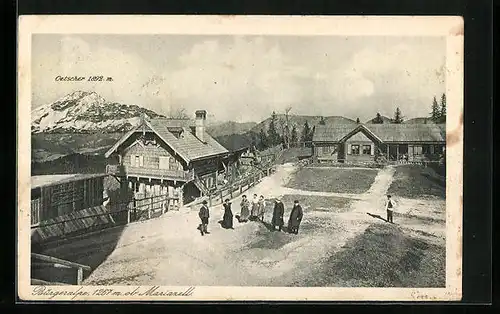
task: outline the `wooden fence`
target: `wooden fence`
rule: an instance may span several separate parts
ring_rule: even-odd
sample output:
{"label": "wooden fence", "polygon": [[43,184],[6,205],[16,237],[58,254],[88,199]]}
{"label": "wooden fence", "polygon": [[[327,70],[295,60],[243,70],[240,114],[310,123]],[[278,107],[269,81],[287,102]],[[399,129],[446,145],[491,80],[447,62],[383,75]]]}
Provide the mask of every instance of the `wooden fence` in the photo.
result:
{"label": "wooden fence", "polygon": [[[45,255],[35,253],[31,253],[31,268],[43,267],[62,268],[72,269],[76,270],[76,284],[81,286],[84,276],[84,271],[91,272],[91,266],[84,265],[69,261]],[[32,279],[32,284],[39,284],[62,285],[62,283],[47,282],[47,281],[36,279]],[[41,262],[36,262],[38,260]]]}
{"label": "wooden fence", "polygon": [[42,222],[31,227],[32,233],[32,243],[45,242],[50,240],[56,238],[86,233],[105,229],[138,221],[159,217],[165,212],[169,210],[168,203],[178,201],[178,197],[170,197],[166,195],[158,195],[139,199],[135,199],[129,202],[116,203],[105,206],[99,206],[75,212]]}
{"label": "wooden fence", "polygon": [[[279,149],[275,149],[272,154],[267,150],[266,158],[259,164],[253,165],[253,170],[239,179],[231,182],[209,193],[205,198],[208,202],[209,206],[222,203],[226,198],[231,199],[240,195],[261,181],[262,178],[271,174],[275,166],[276,161],[280,159],[283,153],[283,149],[280,147]],[[199,202],[196,202],[192,204],[193,206]]]}

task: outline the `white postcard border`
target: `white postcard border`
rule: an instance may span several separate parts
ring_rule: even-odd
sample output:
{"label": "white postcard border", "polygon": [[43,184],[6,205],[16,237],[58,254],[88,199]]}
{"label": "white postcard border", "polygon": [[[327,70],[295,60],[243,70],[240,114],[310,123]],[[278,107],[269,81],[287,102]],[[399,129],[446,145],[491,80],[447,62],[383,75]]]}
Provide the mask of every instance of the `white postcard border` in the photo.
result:
{"label": "white postcard border", "polygon": [[[360,16],[139,16],[63,16],[32,15],[19,17],[18,58],[18,120],[17,191],[18,239],[17,284],[19,297],[23,300],[41,300],[150,301],[154,300],[189,301],[265,300],[272,301],[298,300],[309,301],[405,301],[460,300],[462,292],[462,209],[463,120],[463,21],[461,17],[427,16],[423,17],[397,16],[366,17]],[[342,36],[447,36],[446,76],[447,114],[447,128],[446,249],[446,288],[364,288],[260,287],[202,287],[109,286],[30,286],[30,216],[31,138],[30,116],[31,108],[31,36],[36,33],[72,34],[234,34]],[[94,295],[98,289],[110,289],[107,295]]]}

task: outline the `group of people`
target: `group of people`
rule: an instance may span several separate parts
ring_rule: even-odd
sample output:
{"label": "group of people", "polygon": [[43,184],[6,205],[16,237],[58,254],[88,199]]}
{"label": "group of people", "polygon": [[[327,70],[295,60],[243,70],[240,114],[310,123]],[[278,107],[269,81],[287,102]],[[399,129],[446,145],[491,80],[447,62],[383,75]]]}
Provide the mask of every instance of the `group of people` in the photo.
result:
{"label": "group of people", "polygon": [[[243,195],[240,204],[241,212],[236,217],[240,223],[245,223],[249,221],[259,221],[264,223],[265,208],[266,206],[264,195],[259,196],[255,193],[251,202],[248,200],[246,195]],[[303,212],[302,208],[296,199],[289,218],[288,225],[288,233],[297,234],[303,217]],[[280,198],[277,198],[274,205],[273,215],[271,220],[271,224],[274,232],[277,227],[279,231],[282,231],[284,224],[284,204],[282,203]],[[199,212],[201,223],[198,227],[202,236],[209,233],[207,229],[208,225],[208,221],[210,216],[207,201],[203,201],[202,206]],[[226,229],[233,229],[233,215],[229,199],[225,199],[223,205],[224,211],[223,218],[221,222],[221,226]]]}
{"label": "group of people", "polygon": [[[264,222],[265,206],[266,206],[263,194],[259,197],[254,193],[254,198],[251,203],[244,194],[240,204],[241,211],[239,216],[236,216],[240,223],[245,223],[249,221],[259,221]],[[303,217],[303,209],[296,199],[288,221],[288,233],[297,234]],[[284,224],[284,206],[280,198],[276,198],[274,206],[273,215],[271,220],[272,230],[275,231],[277,227],[279,231],[282,231]],[[226,229],[233,229],[233,215],[229,198],[223,202],[224,212],[223,219],[221,223],[222,227]],[[199,213],[201,223],[198,227],[202,235],[209,233],[207,229],[209,218],[209,209],[206,201],[204,201]],[[387,195],[387,199],[385,203],[385,209],[387,213],[386,222],[393,223],[393,214],[396,204],[391,195]]]}

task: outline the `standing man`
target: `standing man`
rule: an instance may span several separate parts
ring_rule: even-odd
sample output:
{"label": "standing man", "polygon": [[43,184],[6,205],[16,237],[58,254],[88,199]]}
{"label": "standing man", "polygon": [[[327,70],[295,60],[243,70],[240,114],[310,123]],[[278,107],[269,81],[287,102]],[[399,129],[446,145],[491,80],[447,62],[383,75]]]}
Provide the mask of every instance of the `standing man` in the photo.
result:
{"label": "standing man", "polygon": [[303,217],[303,211],[300,205],[298,200],[295,200],[293,209],[292,209],[288,223],[288,231],[293,234],[298,234],[298,231],[301,221]]}
{"label": "standing man", "polygon": [[387,222],[393,223],[393,209],[395,205],[394,201],[391,199],[391,195],[387,195],[387,199],[385,207],[387,212]]}
{"label": "standing man", "polygon": [[277,225],[279,227],[279,231],[281,231],[284,224],[283,215],[284,217],[284,205],[281,201],[278,197],[275,202],[275,203],[272,220],[273,232],[275,229]]}
{"label": "standing man", "polygon": [[202,206],[199,211],[199,216],[201,220],[201,225],[200,223],[199,229],[201,233],[202,237],[205,234],[209,234],[208,230],[207,229],[209,218],[209,209],[207,205],[207,201],[205,199],[202,203]]}

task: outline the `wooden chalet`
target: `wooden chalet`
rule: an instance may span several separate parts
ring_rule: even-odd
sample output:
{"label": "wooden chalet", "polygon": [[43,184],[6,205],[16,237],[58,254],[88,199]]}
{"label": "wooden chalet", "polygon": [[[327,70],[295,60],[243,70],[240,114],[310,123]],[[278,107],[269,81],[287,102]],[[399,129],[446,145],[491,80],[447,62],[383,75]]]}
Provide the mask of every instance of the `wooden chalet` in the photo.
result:
{"label": "wooden chalet", "polygon": [[446,140],[445,125],[421,123],[422,124],[355,124],[317,125],[313,137],[313,154],[319,161],[340,162],[369,162],[375,160],[375,156],[382,155],[391,161],[403,160],[412,161],[420,161],[436,159],[445,152]]}
{"label": "wooden chalet", "polygon": [[117,178],[120,182],[122,189],[132,189],[137,197],[144,196],[166,195],[179,198],[179,206],[209,192],[217,187],[223,181],[235,175],[237,170],[237,156],[231,153],[206,132],[206,110],[197,110],[195,114],[195,120],[187,119],[179,119],[157,118],[149,120],[143,118],[140,125],[127,133],[120,139],[105,153],[105,157],[114,159],[113,163],[107,166],[107,172]]}
{"label": "wooden chalet", "polygon": [[65,174],[63,175],[43,175],[31,177],[31,226],[36,226],[43,222],[89,208],[102,205],[104,198],[104,178],[107,174]]}

